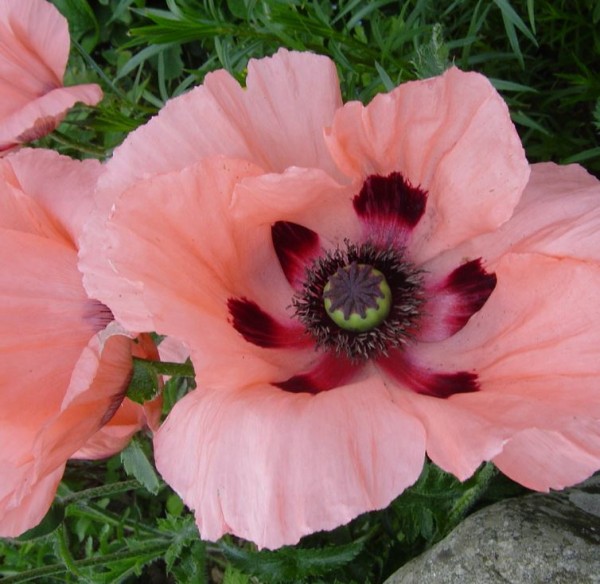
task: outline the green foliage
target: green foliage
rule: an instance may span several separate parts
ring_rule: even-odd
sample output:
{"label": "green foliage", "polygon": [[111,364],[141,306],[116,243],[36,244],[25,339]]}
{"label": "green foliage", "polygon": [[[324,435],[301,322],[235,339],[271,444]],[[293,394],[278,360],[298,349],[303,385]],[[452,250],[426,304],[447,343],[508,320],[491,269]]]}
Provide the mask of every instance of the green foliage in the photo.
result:
{"label": "green foliage", "polygon": [[160,483],[153,466],[150,462],[139,440],[135,437],[126,448],[121,453],[121,459],[125,472],[136,479],[152,494],[157,494],[160,486]]}
{"label": "green foliage", "polygon": [[316,548],[286,547],[273,551],[263,551],[259,552],[222,541],[221,547],[227,559],[243,573],[256,576],[267,584],[277,584],[291,582],[305,582],[325,575],[353,561],[360,552],[364,544],[364,540],[358,540],[349,544]]}

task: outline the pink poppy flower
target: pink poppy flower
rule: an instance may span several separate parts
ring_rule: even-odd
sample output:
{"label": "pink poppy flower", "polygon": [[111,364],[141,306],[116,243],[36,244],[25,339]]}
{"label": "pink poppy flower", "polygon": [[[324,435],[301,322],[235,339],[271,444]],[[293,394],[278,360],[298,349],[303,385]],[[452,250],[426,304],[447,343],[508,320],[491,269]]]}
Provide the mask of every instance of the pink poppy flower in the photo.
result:
{"label": "pink poppy flower", "polygon": [[70,48],[70,41],[67,21],[52,4],[44,0],[1,0],[0,5],[0,154],[23,143],[38,139],[54,130],[62,120],[67,111],[78,101],[93,106],[103,98],[99,85],[89,84],[63,88],[63,80]]}
{"label": "pink poppy flower", "polygon": [[280,51],[272,58],[249,62],[245,89],[223,70],[207,76],[203,86],[171,101],[155,119],[133,133],[109,161],[99,187],[117,198],[109,219],[89,230],[79,257],[86,288],[132,330],[156,330],[188,346],[199,386],[176,405],[154,438],[159,472],[194,511],[202,537],[212,540],[230,532],[269,548],[295,543],[304,534],[336,527],[363,512],[384,507],[419,477],[426,453],[440,467],[464,480],[485,460],[493,460],[507,475],[534,489],[560,488],[581,480],[600,467],[600,308],[595,297],[600,283],[600,184],[579,167],[529,166],[504,102],[484,77],[452,68],[441,77],[405,84],[367,104],[341,102],[334,64],[324,57]]}
{"label": "pink poppy flower", "polygon": [[[26,149],[0,160],[0,376],[1,411],[0,422],[0,536],[16,536],[38,523],[50,506],[68,458],[85,445],[84,454],[107,455],[126,443],[135,425],[137,430],[147,423],[140,405],[133,421],[131,405],[121,406],[131,373],[132,341],[113,320],[110,310],[99,302],[87,298],[77,266],[78,239],[83,224],[95,204],[92,195],[101,167],[97,161],[74,161],[50,151]],[[116,414],[113,434],[102,439],[96,433]],[[124,417],[129,428],[122,428]]]}

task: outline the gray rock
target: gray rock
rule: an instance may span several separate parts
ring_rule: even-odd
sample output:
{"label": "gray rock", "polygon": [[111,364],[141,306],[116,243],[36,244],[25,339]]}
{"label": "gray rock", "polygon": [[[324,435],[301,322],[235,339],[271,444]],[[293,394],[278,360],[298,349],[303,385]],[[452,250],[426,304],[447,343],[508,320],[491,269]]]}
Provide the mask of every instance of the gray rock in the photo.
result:
{"label": "gray rock", "polygon": [[423,554],[405,565],[384,583],[387,584],[600,584],[600,475],[577,487],[558,493],[529,495],[521,498],[503,501],[475,513],[462,522],[450,535]]}

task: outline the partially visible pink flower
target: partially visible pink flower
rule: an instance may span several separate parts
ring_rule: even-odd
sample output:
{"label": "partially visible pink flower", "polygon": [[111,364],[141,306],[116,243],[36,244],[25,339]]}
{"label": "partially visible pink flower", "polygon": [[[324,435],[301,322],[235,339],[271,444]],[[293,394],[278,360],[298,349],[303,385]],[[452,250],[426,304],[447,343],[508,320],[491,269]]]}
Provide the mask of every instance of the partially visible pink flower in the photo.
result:
{"label": "partially visible pink flower", "polygon": [[[147,428],[153,432],[159,429],[162,408],[162,396],[146,401],[142,406],[125,397],[110,420],[88,439],[82,447],[70,457],[75,459],[94,460],[110,457],[124,449],[132,438],[140,429]],[[150,335],[140,334],[131,345],[131,352],[134,357],[151,360],[159,360],[159,353]]]}
{"label": "partially visible pink flower", "polygon": [[[99,184],[116,199],[104,229],[89,230],[79,261],[87,291],[107,304],[126,327],[169,335],[189,347],[199,386],[176,405],[155,437],[157,469],[194,511],[202,536],[211,540],[229,532],[270,548],[296,542],[302,535],[343,524],[362,512],[383,507],[418,478],[426,454],[442,468],[465,480],[485,460],[492,460],[512,478],[534,489],[560,488],[581,480],[600,467],[600,303],[600,184],[579,167],[528,166],[505,104],[483,76],[452,69],[437,78],[405,84],[367,104],[341,103],[334,65],[324,57],[280,51],[274,57],[250,62],[245,90],[223,70],[208,76],[203,86],[170,102],[158,116],[132,134],[116,152]],[[362,329],[348,331],[348,317],[355,313]],[[340,304],[336,315],[328,315],[325,300]]]}
{"label": "partially visible pink flower", "polygon": [[54,6],[45,0],[1,0],[0,5],[0,154],[21,144],[40,138],[54,130],[62,120],[67,111],[78,101],[93,106],[103,98],[99,85],[89,84],[63,88],[63,80],[70,48],[70,41],[67,21]]}
{"label": "partially visible pink flower", "polygon": [[[41,520],[51,503],[67,459],[89,442],[120,408],[131,375],[132,341],[114,321],[111,311],[98,301],[88,299],[77,266],[78,239],[84,222],[94,207],[93,191],[102,166],[96,161],[75,161],[41,149],[23,150],[0,160],[0,346],[0,512],[0,536],[15,536],[32,527]],[[123,434],[109,443],[95,445],[96,451],[123,446],[126,438]],[[139,428],[146,422],[138,413],[136,420],[129,422]]]}

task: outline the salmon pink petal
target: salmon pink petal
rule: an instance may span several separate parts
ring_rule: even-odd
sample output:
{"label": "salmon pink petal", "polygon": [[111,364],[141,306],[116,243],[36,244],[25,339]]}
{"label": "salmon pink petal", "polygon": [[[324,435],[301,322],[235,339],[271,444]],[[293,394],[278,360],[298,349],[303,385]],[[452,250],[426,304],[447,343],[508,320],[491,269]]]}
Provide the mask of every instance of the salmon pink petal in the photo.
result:
{"label": "salmon pink petal", "polygon": [[154,119],[131,134],[109,162],[103,186],[113,192],[120,192],[140,178],[182,169],[205,157],[220,154],[228,157],[245,159],[270,171],[280,172],[291,166],[322,168],[334,176],[338,174],[323,140],[323,128],[331,123],[335,110],[342,104],[335,65],[327,58],[313,54],[289,52],[281,48],[273,57],[249,62],[245,90],[225,70],[208,74],[202,86],[170,101]]}
{"label": "salmon pink petal", "polygon": [[[81,354],[67,388],[57,384],[68,372],[64,363],[59,360],[55,361],[43,386],[47,388],[45,400],[31,399],[27,402],[27,418],[17,414],[11,416],[9,411],[3,410],[2,421],[2,448],[0,452],[0,469],[12,467],[19,469],[19,473],[3,474],[3,488],[10,493],[0,507],[0,532],[4,535],[13,523],[12,510],[20,509],[29,520],[19,524],[21,530],[31,528],[43,515],[48,508],[40,510],[40,505],[49,505],[53,496],[57,481],[57,473],[62,471],[65,461],[81,447],[104,424],[111,418],[122,399],[127,386],[131,369],[131,353],[130,340],[122,336],[112,336],[108,333],[102,338],[95,336]],[[67,405],[56,404],[61,391],[76,395]],[[38,510],[29,514],[28,505]],[[17,404],[9,409],[14,411]]]}
{"label": "salmon pink petal", "polygon": [[141,405],[126,398],[125,397],[110,420],[88,439],[82,447],[69,457],[75,459],[95,460],[109,457],[124,449],[135,434],[147,424],[144,409]]}
{"label": "salmon pink petal", "polygon": [[4,118],[16,108],[20,108],[34,98],[61,85],[69,53],[70,42],[67,21],[52,4],[44,0],[3,0],[0,7],[0,118]]}
{"label": "salmon pink petal", "polygon": [[[50,150],[36,149],[24,149],[10,157],[0,160],[1,194],[0,205],[3,211],[0,217],[0,226],[25,231],[42,234],[48,229],[53,233],[63,235],[75,247],[83,230],[83,226],[94,209],[93,193],[99,176],[102,170],[101,164],[95,160],[76,161]],[[54,188],[47,188],[50,181]]]}
{"label": "salmon pink petal", "polygon": [[55,89],[26,104],[19,110],[0,120],[0,152],[10,149],[19,144],[30,142],[38,139],[53,131],[60,123],[69,109],[79,102],[88,105],[95,105],[102,99],[103,93],[99,86],[94,84],[85,84],[69,87],[63,87]]}
{"label": "salmon pink petal", "polygon": [[[600,268],[594,264],[533,254],[507,254],[494,266],[499,284],[484,306],[457,334],[439,343],[422,343],[412,348],[419,358],[429,366],[478,371],[481,391],[470,400],[466,395],[451,398],[473,413],[509,430],[510,437],[534,428],[541,433],[525,434],[514,442],[498,460],[513,460],[517,447],[528,447],[516,458],[522,462],[506,463],[510,476],[517,477],[517,467],[526,484],[538,484],[533,477],[524,478],[528,459],[545,460],[544,448],[536,452],[536,445],[550,444],[554,436],[565,433],[557,447],[562,453],[577,451],[570,445],[573,420],[595,424],[600,417],[600,406],[596,397],[598,389],[596,380],[600,374],[600,365],[594,348],[600,343],[600,315],[596,295],[600,282]],[[590,456],[596,456],[596,469],[600,458],[600,452],[582,451],[579,460],[575,459],[569,468],[580,468],[573,474],[572,485],[591,467]],[[538,480],[545,481],[545,487],[561,483],[565,475],[561,472],[551,479],[556,465],[548,465],[546,473]]]}
{"label": "salmon pink petal", "polygon": [[58,124],[68,109],[78,101],[91,105],[99,102],[103,94],[97,85],[83,85],[70,88],[62,88],[62,80],[67,62],[70,45],[67,21],[52,4],[43,0],[4,0],[0,5],[0,152],[5,151],[21,143],[37,139],[53,130]]}
{"label": "salmon pink petal", "polygon": [[[245,298],[260,308],[262,321],[283,323],[288,320],[291,289],[282,272],[272,245],[270,223],[263,225],[235,222],[230,214],[235,185],[244,177],[251,176],[260,170],[245,162],[216,158],[205,160],[182,171],[155,177],[132,188],[119,200],[105,229],[87,233],[80,255],[80,264],[89,293],[109,305],[118,319],[130,330],[151,330],[173,337],[189,347],[197,375],[206,382],[238,384],[240,379],[267,383],[290,376],[297,367],[304,367],[314,354],[312,348],[294,352],[262,347],[245,339],[243,335],[251,332],[252,322],[240,323],[237,331],[227,300]],[[110,259],[110,272],[105,263],[98,268],[98,249]],[[236,353],[240,359],[230,359]]]}
{"label": "salmon pink petal", "polygon": [[561,489],[580,482],[589,477],[597,470],[600,457],[600,432],[597,419],[590,421],[577,420],[559,431],[534,428],[521,431],[510,439],[500,454],[493,459],[497,467],[506,475],[528,488],[540,491],[547,491],[551,489]]}
{"label": "salmon pink petal", "polygon": [[483,461],[490,460],[500,452],[507,439],[513,432],[511,428],[476,411],[472,411],[464,406],[465,402],[472,403],[480,398],[482,392],[457,394],[445,399],[409,392],[403,392],[395,397],[398,405],[418,419],[423,424],[426,434],[426,448],[428,457],[439,467],[462,480],[468,479]]}
{"label": "salmon pink petal", "polygon": [[[191,307],[199,302],[212,312],[221,313],[227,318],[227,297],[247,296],[253,299],[251,287],[238,286],[255,266],[239,271],[240,256],[256,254],[265,246],[261,240],[269,238],[268,228],[260,231],[246,229],[235,239],[229,213],[234,187],[242,177],[256,174],[260,170],[246,162],[215,158],[186,169],[142,182],[133,187],[115,204],[110,221],[93,221],[88,224],[81,246],[79,267],[84,276],[84,284],[89,294],[110,306],[117,319],[131,331],[158,331],[161,325],[153,319],[155,314],[164,314],[164,310],[149,310],[154,295],[160,295],[160,305],[169,306],[178,297]],[[259,281],[266,273],[255,271],[252,278]],[[183,322],[188,318],[182,312]]]}
{"label": "salmon pink petal", "polygon": [[[40,522],[44,517],[52,504],[57,489],[63,475],[65,464],[63,464],[31,486],[30,490],[19,499],[18,504],[11,501],[11,495],[6,496],[4,492],[0,492],[0,537],[17,537]],[[3,477],[14,476],[24,471],[2,461],[0,467]],[[13,481],[8,481],[6,486],[10,487]]]}
{"label": "salmon pink petal", "polygon": [[[368,509],[381,509],[417,479],[422,469],[425,437],[421,424],[395,404],[382,382],[375,377],[365,381],[316,395],[287,393],[272,387],[244,387],[231,391],[217,391],[204,387],[190,393],[176,405],[155,437],[155,454],[158,470],[195,513],[201,537],[214,541],[227,532],[254,541],[260,547],[272,548],[295,543],[305,534],[341,525]],[[185,465],[172,453],[176,451],[187,454]]]}
{"label": "salmon pink petal", "polygon": [[[245,224],[272,225],[279,221],[287,221],[301,225],[317,233],[321,238],[321,245],[325,247],[341,244],[347,239],[359,239],[362,234],[359,221],[352,208],[351,201],[355,193],[354,186],[341,185],[321,170],[315,169],[291,168],[280,174],[265,174],[245,179],[236,187],[234,205],[231,211],[237,221]],[[319,213],[315,213],[315,207],[319,207]]]}
{"label": "salmon pink petal", "polygon": [[[15,154],[0,162],[0,194],[3,211],[0,232],[0,346],[0,396],[2,403],[0,414],[0,473],[3,477],[0,492],[0,534],[31,528],[49,506],[58,479],[66,460],[75,452],[112,417],[123,398],[131,372],[131,342],[114,323],[110,309],[86,295],[77,266],[76,240],[82,219],[76,218],[87,205],[73,201],[74,218],[61,221],[61,213],[68,214],[66,203],[56,203],[43,188],[59,199],[65,186],[65,197],[72,197],[77,181],[77,171],[81,172],[79,197],[92,201],[92,189],[97,166],[67,160],[40,150]],[[17,509],[24,515],[21,523],[14,518]]]}
{"label": "salmon pink petal", "polygon": [[480,259],[466,262],[454,270],[441,281],[436,283],[430,282],[426,285],[426,302],[422,309],[423,315],[416,337],[419,341],[429,342],[444,340],[459,331],[477,311],[481,309],[495,288],[497,280],[495,274],[488,273],[483,267]]}
{"label": "salmon pink petal", "polygon": [[429,366],[478,371],[483,390],[487,381],[527,378],[551,374],[563,377],[566,384],[569,376],[600,374],[600,363],[591,348],[600,342],[600,308],[595,294],[600,284],[600,267],[588,263],[533,254],[507,254],[493,267],[498,279],[496,288],[482,309],[476,313],[462,330],[447,340],[437,343],[421,343],[411,348]]}
{"label": "salmon pink petal", "polygon": [[352,101],[338,111],[327,137],[332,154],[341,169],[356,180],[373,175],[387,176],[398,171],[411,185],[428,193],[427,211],[415,231],[411,248],[414,261],[423,262],[437,254],[481,233],[494,230],[509,218],[526,184],[529,172],[523,150],[505,104],[484,76],[452,68],[440,77],[404,84],[387,94],[376,96],[367,107]]}

